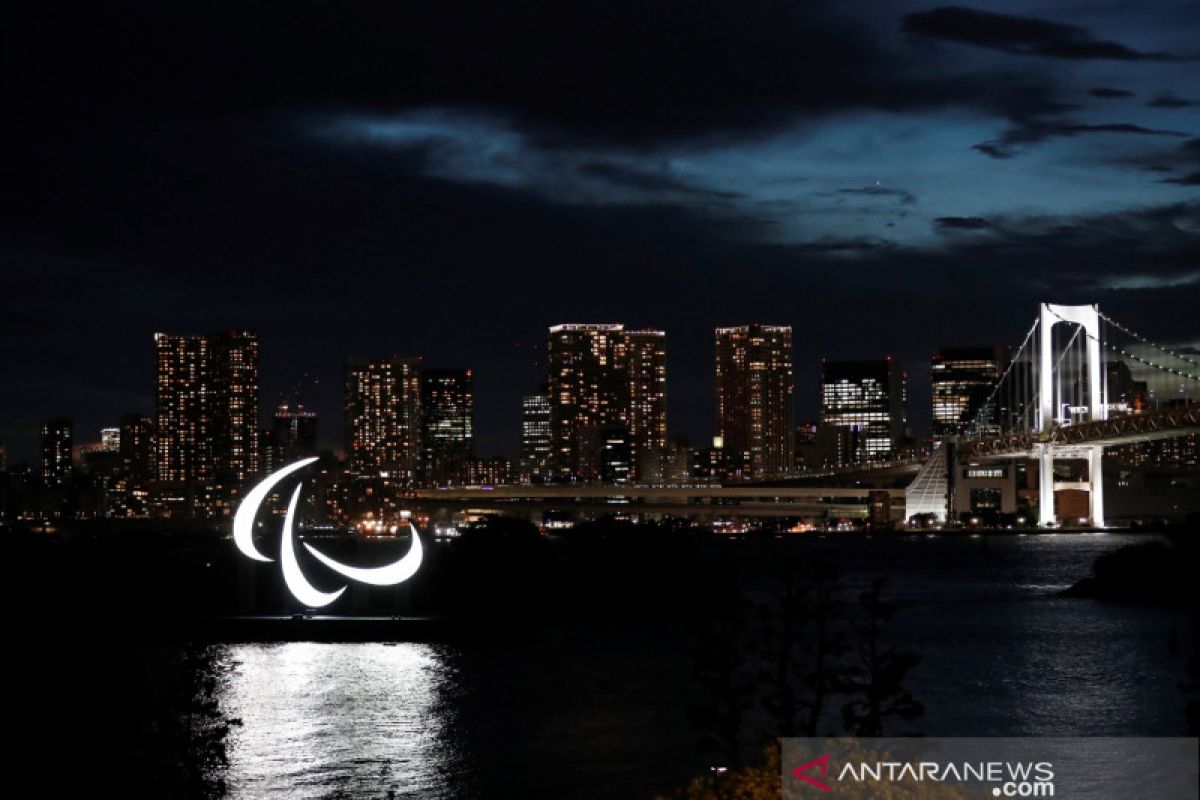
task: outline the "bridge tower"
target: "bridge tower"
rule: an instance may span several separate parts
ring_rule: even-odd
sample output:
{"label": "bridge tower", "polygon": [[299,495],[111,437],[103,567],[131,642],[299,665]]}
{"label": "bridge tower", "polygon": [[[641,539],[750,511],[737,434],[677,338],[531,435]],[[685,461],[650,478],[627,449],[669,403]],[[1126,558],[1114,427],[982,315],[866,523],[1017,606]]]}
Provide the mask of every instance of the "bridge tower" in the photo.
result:
{"label": "bridge tower", "polygon": [[[1039,399],[1036,422],[1037,431],[1044,434],[1052,433],[1057,426],[1070,424],[1071,417],[1058,417],[1062,409],[1055,407],[1056,364],[1053,349],[1052,329],[1056,324],[1071,323],[1081,327],[1086,337],[1086,360],[1088,399],[1087,414],[1089,421],[1106,420],[1108,407],[1102,378],[1105,369],[1100,350],[1101,329],[1098,306],[1094,304],[1069,306],[1043,303],[1040,308],[1038,346],[1034,353],[1034,370],[1036,375]],[[1037,444],[1039,467],[1039,524],[1044,527],[1054,525],[1054,451],[1051,442]],[[1102,445],[1087,446],[1089,489],[1089,509],[1092,525],[1099,528],[1105,525],[1103,496]]]}

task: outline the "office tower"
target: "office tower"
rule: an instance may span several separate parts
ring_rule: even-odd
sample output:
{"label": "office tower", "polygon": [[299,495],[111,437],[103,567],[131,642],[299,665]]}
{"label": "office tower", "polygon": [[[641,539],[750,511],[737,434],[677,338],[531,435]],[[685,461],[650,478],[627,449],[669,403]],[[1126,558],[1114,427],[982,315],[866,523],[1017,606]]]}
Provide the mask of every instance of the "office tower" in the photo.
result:
{"label": "office tower", "polygon": [[932,436],[937,440],[966,433],[1004,371],[1008,358],[1004,347],[975,347],[971,348],[941,348],[933,357],[931,363],[932,405]]}
{"label": "office tower", "polygon": [[605,428],[625,422],[623,413],[628,401],[628,381],[624,366],[623,326],[619,324],[566,324],[550,327],[548,347],[552,448],[551,461],[554,480],[597,481],[601,479],[600,458],[601,449],[600,432]]}
{"label": "office tower", "polygon": [[196,507],[206,514],[229,514],[236,493],[259,473],[258,411],[259,395],[259,345],[256,334],[244,331],[232,331],[203,335],[181,335],[155,334],[156,360],[156,411],[154,434],[156,480],[190,485],[199,491]]}
{"label": "office tower", "polygon": [[56,418],[43,423],[40,430],[41,444],[42,477],[45,485],[53,487],[61,486],[69,481],[72,471],[72,425],[70,419]]}
{"label": "office tower", "polygon": [[625,485],[630,483],[633,472],[633,449],[630,435],[625,427],[619,426],[602,430],[601,435],[602,446],[601,461],[601,480],[608,485]]}
{"label": "office tower", "polygon": [[123,499],[125,483],[123,479],[122,459],[117,447],[119,428],[102,428],[99,441],[82,444],[77,447],[78,468],[75,497],[76,513],[98,517],[125,516]]}
{"label": "office tower", "polygon": [[233,331],[209,335],[212,364],[211,415],[213,474],[218,485],[233,490],[244,486],[259,475],[259,343],[256,334],[243,331]]}
{"label": "office tower", "polygon": [[1149,406],[1149,390],[1147,382],[1135,379],[1128,365],[1122,358],[1106,360],[1105,386],[1109,417],[1143,413]]}
{"label": "office tower", "polygon": [[277,407],[272,424],[271,446],[275,449],[274,460],[281,466],[317,454],[318,415],[314,412],[308,411],[299,403],[294,409],[285,403]]}
{"label": "office tower", "polygon": [[526,483],[542,483],[549,479],[549,460],[551,449],[551,409],[549,397],[544,388],[542,392],[522,397],[522,423],[519,468],[521,480]]}
{"label": "office tower", "polygon": [[130,414],[122,417],[120,421],[119,451],[121,456],[122,470],[131,480],[144,488],[155,476],[155,423],[153,418],[140,414]]}
{"label": "office tower", "polygon": [[728,459],[749,464],[749,478],[775,477],[788,473],[794,468],[794,387],[791,326],[751,325],[716,329],[716,380],[717,434]]}
{"label": "office tower", "polygon": [[166,482],[185,482],[211,479],[211,443],[209,398],[208,391],[211,384],[211,369],[208,338],[204,336],[183,336],[155,333],[156,365],[156,478]]}
{"label": "office tower", "polygon": [[667,436],[666,421],[666,353],[664,332],[653,330],[625,331],[629,397],[627,425],[630,471],[629,480],[637,482],[657,482],[662,480]]}
{"label": "office tower", "polygon": [[466,482],[471,485],[486,486],[506,485],[512,483],[512,464],[508,459],[498,456],[480,458],[472,456],[466,463]]}
{"label": "office tower", "polygon": [[349,470],[353,476],[384,478],[404,484],[412,484],[420,461],[420,358],[393,358],[386,360],[351,362],[346,367],[344,400],[345,422],[345,449]]}
{"label": "office tower", "polygon": [[474,397],[472,371],[468,369],[426,369],[421,372],[420,385],[422,472],[424,482],[435,485],[463,484],[467,477],[467,463],[472,453],[473,441]]}
{"label": "office tower", "polygon": [[263,474],[267,475],[278,471],[284,463],[277,433],[273,426],[272,427],[260,429],[259,436],[260,465]]}
{"label": "office tower", "polygon": [[849,463],[889,460],[904,437],[906,426],[906,377],[889,357],[881,360],[832,362],[823,360],[821,374],[821,423],[844,428],[849,437],[846,446]]}
{"label": "office tower", "polygon": [[107,427],[100,430],[100,449],[109,452],[118,452],[120,449],[120,427]]}
{"label": "office tower", "polygon": [[665,335],[660,331],[625,331],[622,324],[567,324],[550,327],[548,344],[551,447],[551,473],[554,480],[603,481],[604,436],[614,428],[624,428],[630,444],[634,479],[639,479],[637,460],[649,464],[665,443],[666,418],[665,401]]}

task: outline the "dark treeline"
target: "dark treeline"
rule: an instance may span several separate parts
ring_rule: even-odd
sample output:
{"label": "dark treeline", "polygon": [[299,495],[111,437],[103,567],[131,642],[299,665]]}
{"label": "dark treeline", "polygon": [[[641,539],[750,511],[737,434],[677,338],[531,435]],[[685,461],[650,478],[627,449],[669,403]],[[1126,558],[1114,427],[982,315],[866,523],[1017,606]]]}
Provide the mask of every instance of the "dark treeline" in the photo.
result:
{"label": "dark treeline", "polygon": [[[423,537],[425,557],[419,573],[400,587],[353,586],[322,613],[468,617],[520,613],[525,617],[640,614],[703,615],[728,603],[735,590],[731,566],[711,554],[710,534],[681,524],[636,525],[611,519],[581,524],[550,538],[522,519],[487,517],[447,542]],[[286,591],[278,566],[244,559],[219,530],[166,523],[131,524],[95,522],[53,536],[16,529],[7,532],[0,544],[28,618],[50,618],[118,628],[128,626],[170,634],[172,621],[197,616],[260,614],[286,615],[304,611]],[[408,539],[327,538],[310,540],[343,562],[369,566],[396,559],[410,547]],[[303,566],[311,582],[328,590],[344,584],[316,562],[309,560]]]}

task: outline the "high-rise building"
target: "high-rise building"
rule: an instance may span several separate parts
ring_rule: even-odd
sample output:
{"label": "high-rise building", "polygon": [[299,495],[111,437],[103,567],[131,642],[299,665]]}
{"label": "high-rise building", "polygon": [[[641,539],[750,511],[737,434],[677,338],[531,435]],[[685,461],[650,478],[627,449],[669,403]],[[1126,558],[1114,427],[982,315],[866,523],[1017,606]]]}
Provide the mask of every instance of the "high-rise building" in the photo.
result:
{"label": "high-rise building", "polygon": [[752,325],[716,328],[716,434],[720,439],[727,458],[749,464],[749,477],[758,478],[780,476],[793,470],[795,465],[794,386],[791,326]]}
{"label": "high-rise building", "polygon": [[260,471],[258,444],[259,420],[259,373],[260,353],[257,335],[246,331],[231,331],[209,335],[212,364],[212,425],[214,475],[218,485],[231,489],[242,487],[257,477]]}
{"label": "high-rise building", "polygon": [[210,419],[211,415],[209,391],[211,384],[210,342],[206,336],[184,336],[155,333],[156,365],[156,478],[166,482],[185,482],[210,479],[212,470]]}
{"label": "high-rise building", "polygon": [[633,470],[633,449],[630,435],[625,427],[619,426],[602,431],[601,479],[604,483],[612,485],[625,485],[630,483]]}
{"label": "high-rise building", "polygon": [[471,485],[488,486],[506,485],[512,483],[512,465],[510,461],[502,456],[482,457],[471,456],[466,463],[466,482]]}
{"label": "high-rise building", "polygon": [[622,324],[563,324],[549,328],[549,392],[551,416],[551,472],[554,480],[603,481],[604,433],[620,426],[628,437],[635,481],[639,464],[650,464],[665,444],[666,418],[666,371],[665,334],[660,331],[625,331]]}
{"label": "high-rise building", "polygon": [[1125,360],[1120,358],[1107,360],[1104,389],[1107,394],[1108,416],[1120,416],[1143,413],[1150,407],[1148,382],[1141,380],[1136,380]]}
{"label": "high-rise building", "polygon": [[965,434],[1003,373],[1008,359],[1006,349],[1001,347],[976,347],[972,348],[941,348],[933,357],[931,363],[932,403],[932,434],[935,440]]}
{"label": "high-rise building", "polygon": [[41,446],[42,477],[45,485],[53,487],[62,486],[70,480],[72,472],[72,424],[69,419],[57,418],[43,422],[40,430]]}
{"label": "high-rise building", "polygon": [[285,403],[278,406],[273,418],[272,431],[272,445],[277,449],[277,461],[281,466],[307,457],[315,456],[317,452],[318,417],[315,412],[309,411],[299,404],[294,409]]}
{"label": "high-rise building", "polygon": [[551,432],[551,406],[548,394],[544,391],[536,394],[526,395],[522,398],[522,424],[519,469],[522,482],[529,483],[542,483],[550,479],[549,464],[552,443]]}
{"label": "high-rise building", "polygon": [[821,372],[821,423],[844,428],[847,434],[846,450],[848,463],[889,460],[904,439],[907,424],[906,409],[906,376],[889,357],[881,360],[831,362],[823,360]]}
{"label": "high-rise building", "polygon": [[258,415],[259,411],[259,344],[256,334],[245,331],[231,331],[205,335],[181,335],[155,334],[156,356],[156,421],[154,434],[156,477],[162,482],[206,485],[201,495],[214,498],[214,504],[201,503],[204,513],[228,513],[237,491],[257,476],[259,469]]}
{"label": "high-rise building", "polygon": [[624,366],[623,326],[619,324],[564,324],[550,327],[548,347],[552,445],[551,462],[554,480],[597,481],[601,479],[601,430],[625,423],[623,412],[628,403],[628,381]]}
{"label": "high-rise building", "polygon": [[120,427],[105,427],[100,430],[100,449],[109,452],[118,452],[120,449]]}
{"label": "high-rise building", "polygon": [[421,441],[423,482],[435,485],[451,485],[466,483],[468,462],[473,452],[474,397],[472,371],[468,369],[424,369],[420,377],[420,401],[422,420]]}
{"label": "high-rise building", "polygon": [[420,358],[394,358],[386,360],[351,362],[346,367],[344,404],[345,418],[345,450],[350,473],[358,477],[385,478],[403,484],[410,484],[414,481],[420,462]]}
{"label": "high-rise building", "polygon": [[662,482],[667,436],[667,394],[665,333],[657,330],[625,331],[626,356],[629,390],[629,403],[626,428],[629,449],[630,481],[643,482]]}
{"label": "high-rise building", "polygon": [[153,418],[142,414],[130,414],[122,417],[120,421],[119,448],[124,473],[134,482],[144,488],[155,478],[155,423]]}

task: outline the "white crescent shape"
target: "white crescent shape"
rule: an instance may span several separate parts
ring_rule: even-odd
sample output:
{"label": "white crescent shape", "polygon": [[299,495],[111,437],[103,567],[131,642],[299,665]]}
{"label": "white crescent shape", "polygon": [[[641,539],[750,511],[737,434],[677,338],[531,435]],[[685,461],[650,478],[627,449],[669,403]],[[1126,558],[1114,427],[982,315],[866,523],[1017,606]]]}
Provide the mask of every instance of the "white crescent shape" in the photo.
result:
{"label": "white crescent shape", "polygon": [[274,560],[259,552],[253,543],[253,530],[255,517],[264,499],[279,481],[296,471],[318,460],[318,457],[311,457],[291,464],[267,476],[248,493],[239,506],[234,518],[233,529],[233,537],[235,544],[243,554],[253,559],[266,562]]}
{"label": "white crescent shape", "polygon": [[295,598],[306,606],[315,608],[325,606],[337,599],[346,590],[345,586],[334,592],[322,592],[311,585],[303,575],[296,558],[293,539],[293,521],[295,509],[303,484],[297,486],[291,498],[284,524],[281,545],[281,567],[285,583]]}
{"label": "white crescent shape", "polygon": [[303,543],[306,549],[323,564],[332,570],[348,578],[364,583],[377,586],[389,586],[401,583],[417,572],[423,560],[423,546],[415,526],[410,523],[412,542],[409,550],[400,560],[384,566],[375,568],[360,568],[346,565],[322,553],[307,543]]}

